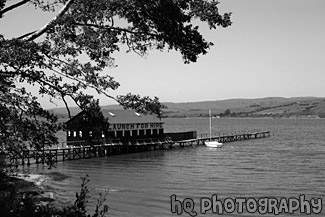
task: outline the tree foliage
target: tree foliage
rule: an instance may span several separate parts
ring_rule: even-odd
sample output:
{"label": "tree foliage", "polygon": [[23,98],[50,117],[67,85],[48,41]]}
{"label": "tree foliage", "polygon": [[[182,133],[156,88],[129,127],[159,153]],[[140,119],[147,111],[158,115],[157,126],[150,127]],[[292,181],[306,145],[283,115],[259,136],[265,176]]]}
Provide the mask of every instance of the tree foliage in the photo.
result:
{"label": "tree foliage", "polygon": [[[97,200],[93,214],[88,214],[89,207],[87,206],[90,195],[87,185],[89,181],[88,175],[81,177],[81,185],[80,192],[76,194],[76,198],[73,204],[65,206],[61,208],[57,207],[46,197],[41,197],[41,190],[35,189],[31,183],[12,177],[10,177],[0,171],[0,200],[1,204],[0,209],[1,216],[12,217],[84,217],[104,217],[108,213],[109,207],[105,204],[108,193],[108,189],[103,193],[99,193],[99,197]],[[22,192],[20,188],[24,189]],[[46,204],[42,203],[43,200]]]}
{"label": "tree foliage", "polygon": [[48,95],[51,100],[58,99],[63,100],[69,112],[67,99],[71,98],[79,107],[85,110],[98,107],[98,103],[95,98],[87,93],[88,88],[93,88],[99,93],[115,100],[126,108],[132,108],[144,113],[151,113],[159,115],[163,106],[157,98],[142,97],[130,93],[124,96],[113,96],[111,91],[117,89],[120,84],[106,72],[111,68],[115,66],[114,53],[120,52],[121,47],[126,47],[128,52],[135,52],[142,56],[147,54],[149,49],[166,50],[176,50],[181,54],[185,63],[196,62],[199,55],[206,54],[212,43],[205,40],[193,22],[197,20],[207,23],[212,30],[219,26],[224,27],[231,25],[230,17],[231,13],[220,14],[218,8],[219,1],[211,0],[68,0],[22,0],[15,3],[5,0],[0,0],[0,19],[20,7],[30,4],[45,12],[55,12],[56,16],[41,28],[19,35],[7,39],[0,31],[0,116],[1,142],[3,151],[9,149],[11,144],[24,144],[24,146],[15,146],[20,149],[27,145],[38,148],[46,140],[49,145],[57,142],[54,133],[62,127],[56,122],[57,118],[42,107],[35,96],[31,94],[26,86],[37,86],[40,95]]}

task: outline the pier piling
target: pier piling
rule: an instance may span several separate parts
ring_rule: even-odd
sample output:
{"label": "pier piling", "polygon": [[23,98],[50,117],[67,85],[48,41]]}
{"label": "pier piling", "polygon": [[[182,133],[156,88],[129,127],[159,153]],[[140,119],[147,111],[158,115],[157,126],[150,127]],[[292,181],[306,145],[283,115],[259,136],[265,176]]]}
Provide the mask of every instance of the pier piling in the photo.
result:
{"label": "pier piling", "polygon": [[[129,142],[125,144],[120,142],[116,143],[105,144],[89,146],[82,146],[70,147],[58,149],[45,149],[41,151],[33,150],[26,150],[19,153],[10,154],[10,163],[16,163],[16,165],[20,159],[21,166],[25,164],[27,159],[27,165],[29,165],[33,162],[37,164],[41,163],[44,164],[48,162],[56,162],[69,160],[88,159],[95,157],[107,157],[112,155],[116,155],[149,151],[168,149],[178,146],[181,147],[197,145],[204,145],[204,142],[211,139],[206,133],[193,139],[174,141],[171,138],[143,140],[143,141],[138,140],[134,143]],[[235,133],[231,133],[227,135],[219,134],[211,137],[212,140],[216,140],[222,143],[264,138],[271,136],[270,131],[253,131],[255,132]]]}

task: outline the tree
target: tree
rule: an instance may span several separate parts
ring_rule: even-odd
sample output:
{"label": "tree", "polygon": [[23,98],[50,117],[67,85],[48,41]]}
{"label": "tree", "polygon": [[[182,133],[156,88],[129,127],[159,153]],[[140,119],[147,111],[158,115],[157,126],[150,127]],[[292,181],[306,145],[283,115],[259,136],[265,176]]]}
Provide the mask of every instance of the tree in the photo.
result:
{"label": "tree", "polygon": [[231,112],[230,113],[230,109],[226,109],[224,113],[224,116],[227,116],[225,117],[230,116]]}
{"label": "tree", "polygon": [[121,85],[103,70],[116,66],[112,54],[120,51],[120,46],[126,46],[129,52],[135,52],[142,56],[150,49],[167,50],[173,49],[180,52],[185,63],[196,62],[199,55],[206,54],[208,49],[214,44],[205,40],[199,31],[197,26],[193,25],[193,20],[199,20],[209,25],[210,29],[214,29],[218,26],[225,27],[231,25],[230,17],[231,13],[220,14],[218,10],[218,2],[214,0],[72,0],[23,0],[14,4],[6,0],[0,0],[0,19],[8,13],[26,4],[31,4],[45,12],[56,12],[56,16],[48,23],[38,30],[32,30],[23,35],[7,38],[0,34],[0,115],[1,145],[2,151],[14,150],[19,152],[23,148],[29,146],[40,148],[40,144],[53,144],[57,142],[54,133],[63,127],[57,123],[56,116],[45,110],[38,101],[37,97],[32,95],[25,87],[29,85],[37,86],[40,95],[46,95],[53,99],[61,99],[65,104],[69,113],[67,98],[71,98],[82,110],[93,110],[100,106],[94,97],[86,93],[88,88],[93,88],[99,93],[115,100],[126,108],[131,108],[143,113],[154,113],[159,116],[163,107],[158,98],[141,97],[130,93],[124,96],[113,96],[108,91],[117,89]]}

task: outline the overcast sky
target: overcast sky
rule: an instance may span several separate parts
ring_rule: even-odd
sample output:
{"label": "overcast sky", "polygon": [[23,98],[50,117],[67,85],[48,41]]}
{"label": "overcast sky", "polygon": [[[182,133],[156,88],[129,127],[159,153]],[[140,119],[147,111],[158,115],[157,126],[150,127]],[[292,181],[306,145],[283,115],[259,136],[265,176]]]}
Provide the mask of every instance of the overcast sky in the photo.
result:
{"label": "overcast sky", "polygon": [[[118,68],[106,70],[121,83],[121,87],[111,95],[124,94],[130,92],[146,96],[158,96],[162,102],[186,102],[229,99],[234,98],[256,98],[276,96],[287,97],[310,96],[325,97],[325,0],[319,0],[220,0],[220,12],[233,12],[232,18],[233,24],[229,28],[210,31],[206,25],[200,25],[200,29],[205,38],[215,44],[206,55],[200,56],[197,63],[184,64],[180,54],[174,51],[166,52],[151,51],[145,59],[135,54],[127,54],[123,52],[115,55]],[[0,19],[0,32],[8,37],[22,34],[43,26],[53,15],[37,14],[25,7],[14,13],[8,13],[5,18]],[[100,97],[103,105],[115,103],[113,101]],[[45,98],[42,103],[47,107],[54,107]]]}

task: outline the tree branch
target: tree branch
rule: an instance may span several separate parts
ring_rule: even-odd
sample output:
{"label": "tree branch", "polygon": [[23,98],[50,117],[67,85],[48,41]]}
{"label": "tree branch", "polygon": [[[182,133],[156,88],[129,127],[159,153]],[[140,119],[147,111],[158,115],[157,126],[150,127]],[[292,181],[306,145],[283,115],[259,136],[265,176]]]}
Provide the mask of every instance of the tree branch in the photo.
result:
{"label": "tree branch", "polygon": [[160,35],[159,34],[142,32],[137,32],[122,28],[110,26],[105,25],[103,26],[98,25],[94,24],[82,23],[76,23],[75,21],[75,25],[81,26],[85,26],[92,27],[100,29],[106,29],[115,30],[128,33],[133,34],[139,34],[146,35],[154,37],[160,37]]}
{"label": "tree branch", "polygon": [[29,33],[27,33],[17,38],[18,39],[22,39],[30,35],[35,33],[37,31],[33,31]]}
{"label": "tree branch", "polygon": [[7,12],[16,8],[29,2],[31,0],[24,0],[8,7],[3,9],[3,10],[0,11],[0,17],[2,17],[4,13],[5,14]]}
{"label": "tree branch", "polygon": [[67,110],[69,118],[71,119],[71,113],[68,105],[64,97],[63,93],[61,93],[61,96]]}
{"label": "tree branch", "polygon": [[[48,66],[46,66],[48,69],[64,77],[81,83],[84,84],[89,87],[95,89],[95,90],[109,98],[110,98],[116,101],[116,98],[107,94],[106,92],[99,88],[93,85],[92,85],[85,81],[69,75],[58,71]],[[49,58],[53,60],[59,61],[64,64],[71,66],[70,64],[62,60],[45,55]],[[82,73],[82,70],[75,68],[76,69],[81,71]]]}
{"label": "tree branch", "polygon": [[69,0],[59,12],[52,20],[43,27],[34,33],[24,39],[26,41],[31,41],[39,37],[43,34],[51,27],[52,27],[59,18],[62,17],[74,2],[74,0]]}

